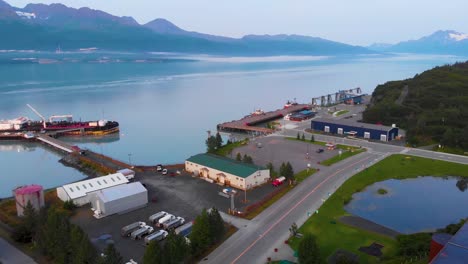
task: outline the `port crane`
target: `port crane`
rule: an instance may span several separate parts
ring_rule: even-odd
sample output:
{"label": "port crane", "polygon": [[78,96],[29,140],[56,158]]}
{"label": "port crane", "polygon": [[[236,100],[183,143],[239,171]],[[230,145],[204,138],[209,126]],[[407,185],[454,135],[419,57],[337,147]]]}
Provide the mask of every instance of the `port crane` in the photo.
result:
{"label": "port crane", "polygon": [[34,113],[40,117],[43,123],[43,127],[46,128],[47,125],[46,118],[35,109],[29,104],[26,104]]}

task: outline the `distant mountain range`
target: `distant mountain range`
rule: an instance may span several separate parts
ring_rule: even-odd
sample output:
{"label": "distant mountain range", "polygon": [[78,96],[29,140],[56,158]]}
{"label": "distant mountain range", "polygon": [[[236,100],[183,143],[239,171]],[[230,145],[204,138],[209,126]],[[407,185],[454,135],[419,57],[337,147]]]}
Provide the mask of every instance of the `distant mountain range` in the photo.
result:
{"label": "distant mountain range", "polygon": [[29,4],[23,8],[12,7],[7,3],[0,0],[0,36],[4,36],[0,44],[0,49],[16,49],[54,50],[60,46],[62,50],[72,50],[81,48],[96,47],[100,49],[138,51],[174,52],[238,55],[329,55],[352,54],[365,54],[374,52],[362,47],[349,45],[320,38],[293,35],[261,36],[246,36],[239,39],[186,31],[163,19],[157,19],[144,25],[139,25],[132,17],[118,17],[101,11],[88,8],[74,9],[61,4]]}
{"label": "distant mountain range", "polygon": [[29,4],[23,8],[13,7],[4,1],[0,0],[0,50],[18,50],[22,49],[45,50],[52,51],[59,47],[63,50],[73,50],[93,47],[108,50],[169,52],[256,56],[289,55],[331,55],[364,54],[390,52],[468,54],[468,44],[467,35],[461,34],[454,31],[440,31],[430,36],[414,41],[403,42],[395,45],[381,44],[375,44],[368,47],[355,46],[315,37],[295,35],[248,35],[241,38],[233,38],[206,34],[184,30],[165,19],[156,19],[141,26],[133,17],[118,17],[99,10],[94,10],[86,7],[77,9],[68,7],[62,4]]}
{"label": "distant mountain range", "polygon": [[468,55],[468,34],[466,34],[451,30],[447,30],[445,31],[438,31],[428,36],[423,37],[417,40],[413,40],[401,42],[394,45],[388,44],[378,43],[367,47],[368,49],[381,52],[413,53],[430,54],[443,54],[464,55]]}

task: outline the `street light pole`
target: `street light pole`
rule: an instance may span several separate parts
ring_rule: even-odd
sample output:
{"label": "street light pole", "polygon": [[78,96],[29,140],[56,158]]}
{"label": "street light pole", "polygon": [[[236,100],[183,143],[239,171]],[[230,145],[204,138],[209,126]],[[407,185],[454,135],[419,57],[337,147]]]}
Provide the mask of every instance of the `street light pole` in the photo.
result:
{"label": "street light pole", "polygon": [[132,167],[131,156],[133,154],[129,153],[128,155],[129,159],[129,163],[130,167]]}

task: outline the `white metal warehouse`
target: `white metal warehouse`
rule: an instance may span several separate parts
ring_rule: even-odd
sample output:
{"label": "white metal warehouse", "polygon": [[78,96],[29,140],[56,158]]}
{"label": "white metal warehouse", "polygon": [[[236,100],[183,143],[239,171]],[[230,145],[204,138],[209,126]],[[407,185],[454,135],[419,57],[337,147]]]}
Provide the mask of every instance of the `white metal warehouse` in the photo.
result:
{"label": "white metal warehouse", "polygon": [[85,204],[90,203],[90,195],[91,193],[115,186],[127,184],[129,182],[127,178],[121,173],[117,173],[109,175],[95,178],[87,180],[64,185],[57,188],[57,196],[63,201],[68,201],[72,200],[76,206],[81,206]]}
{"label": "white metal warehouse", "polygon": [[134,182],[128,184],[116,186],[111,188],[109,188],[93,193],[91,200],[92,207],[94,211],[94,215],[96,218],[100,218],[114,214],[127,212],[146,206],[148,201],[147,189],[139,182]]}

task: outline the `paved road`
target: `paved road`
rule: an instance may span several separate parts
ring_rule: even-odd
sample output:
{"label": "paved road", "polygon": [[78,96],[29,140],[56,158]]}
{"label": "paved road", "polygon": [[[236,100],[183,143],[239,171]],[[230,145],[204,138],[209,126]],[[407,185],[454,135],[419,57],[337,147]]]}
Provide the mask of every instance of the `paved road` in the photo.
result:
{"label": "paved road", "polygon": [[[440,153],[385,144],[320,135],[315,135],[316,140],[325,141],[330,141],[343,144],[367,147],[369,151],[352,157],[330,167],[321,167],[319,172],[308,178],[302,183],[243,227],[207,257],[202,263],[266,263],[268,256],[276,260],[274,249],[281,247],[289,236],[289,228],[294,221],[300,226],[307,220],[309,212],[313,214],[320,207],[324,200],[348,179],[358,172],[370,166],[392,154],[401,153],[417,156],[468,164],[468,157]],[[282,135],[295,137],[298,131],[302,132],[304,128],[299,128],[282,131]]]}
{"label": "paved road", "polygon": [[36,264],[36,262],[31,258],[13,246],[5,240],[2,238],[0,238],[0,262],[2,263],[15,264]]}

